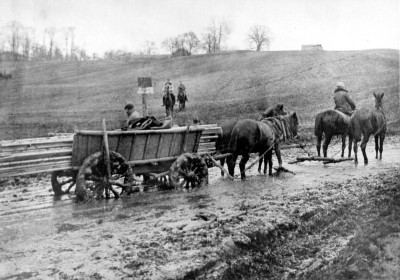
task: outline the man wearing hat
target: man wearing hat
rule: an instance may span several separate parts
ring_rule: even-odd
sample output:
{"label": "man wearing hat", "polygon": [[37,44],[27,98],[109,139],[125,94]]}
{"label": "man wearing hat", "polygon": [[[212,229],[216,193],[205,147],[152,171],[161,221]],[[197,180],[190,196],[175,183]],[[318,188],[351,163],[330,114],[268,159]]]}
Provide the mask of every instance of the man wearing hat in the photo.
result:
{"label": "man wearing hat", "polygon": [[142,118],[142,115],[134,109],[134,107],[133,103],[127,103],[124,109],[125,109],[127,115],[126,126],[129,128],[132,123],[136,120]]}
{"label": "man wearing hat", "polygon": [[339,82],[336,87],[335,91],[334,92],[334,96],[335,108],[333,109],[340,111],[349,116],[353,114],[356,107],[355,103],[354,102],[350,97],[344,83],[343,82]]}

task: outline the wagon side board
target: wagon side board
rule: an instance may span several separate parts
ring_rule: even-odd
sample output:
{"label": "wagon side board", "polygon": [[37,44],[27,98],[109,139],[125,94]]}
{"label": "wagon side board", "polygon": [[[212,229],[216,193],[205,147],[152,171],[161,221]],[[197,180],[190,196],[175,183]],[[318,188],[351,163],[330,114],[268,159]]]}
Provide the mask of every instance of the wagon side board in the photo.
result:
{"label": "wagon side board", "polygon": [[[165,130],[143,131],[111,131],[107,133],[109,146],[110,151],[114,151],[122,155],[128,161],[130,165],[142,165],[169,161],[173,160],[183,153],[184,151],[194,153],[198,151],[201,136],[204,129],[203,127],[180,127]],[[99,131],[78,131],[74,137],[74,142],[72,154],[72,167],[80,167],[87,156],[103,149],[103,134]]]}

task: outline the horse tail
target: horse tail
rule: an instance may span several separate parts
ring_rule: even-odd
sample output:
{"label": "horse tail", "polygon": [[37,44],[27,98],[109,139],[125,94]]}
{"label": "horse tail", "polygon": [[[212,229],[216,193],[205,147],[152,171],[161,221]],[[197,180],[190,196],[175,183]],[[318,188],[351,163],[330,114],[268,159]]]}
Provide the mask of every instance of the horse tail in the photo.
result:
{"label": "horse tail", "polygon": [[316,117],[315,122],[314,133],[316,137],[322,137],[323,133],[323,113],[318,113]]}

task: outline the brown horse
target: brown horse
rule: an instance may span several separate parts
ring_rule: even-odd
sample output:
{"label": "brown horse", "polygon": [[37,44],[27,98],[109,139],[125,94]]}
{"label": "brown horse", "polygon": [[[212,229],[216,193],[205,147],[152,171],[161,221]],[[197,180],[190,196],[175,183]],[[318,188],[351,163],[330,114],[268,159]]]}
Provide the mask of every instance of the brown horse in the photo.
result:
{"label": "brown horse", "polygon": [[357,152],[358,148],[357,144],[361,139],[362,136],[361,148],[363,155],[364,159],[364,163],[367,164],[368,160],[365,149],[370,136],[373,135],[375,139],[375,143],[376,159],[378,159],[378,151],[380,155],[379,159],[382,159],[383,145],[387,128],[386,123],[386,118],[382,109],[382,100],[385,93],[377,94],[374,92],[373,94],[375,98],[375,106],[374,110],[363,108],[355,112],[352,116],[350,122],[350,130],[353,135],[354,139],[354,145],[355,163],[358,163]]}
{"label": "brown horse", "polygon": [[230,175],[233,176],[237,158],[240,154],[242,158],[239,164],[241,173],[242,180],[246,179],[245,170],[245,166],[250,157],[250,153],[258,153],[261,158],[264,154],[264,173],[266,173],[267,163],[269,163],[269,175],[272,175],[272,150],[274,150],[278,159],[279,167],[282,167],[282,161],[280,151],[280,142],[286,138],[297,137],[298,121],[296,113],[291,113],[293,114],[270,118],[260,121],[251,120],[251,119],[240,120],[233,128],[229,145],[229,152],[233,153],[232,157],[228,160],[228,167]]}
{"label": "brown horse", "polygon": [[327,157],[327,150],[333,136],[341,135],[342,139],[342,152],[341,157],[344,157],[344,152],[346,145],[346,135],[349,139],[348,157],[352,156],[351,155],[351,148],[353,140],[351,135],[349,132],[350,116],[336,110],[327,110],[317,114],[315,121],[314,133],[317,138],[317,152],[320,157],[320,151],[323,134],[325,136],[324,140],[323,149],[323,153],[324,157]]}
{"label": "brown horse", "polygon": [[[222,129],[222,133],[219,137],[216,142],[216,150],[222,153],[226,153],[229,148],[229,143],[231,138],[231,134],[234,126],[237,124],[238,120],[228,120],[220,125],[221,129]],[[267,108],[262,114],[262,116],[259,120],[261,121],[262,119],[275,116],[288,114],[288,112],[283,109],[283,104],[277,104],[276,106]],[[224,166],[226,160],[227,162],[232,158],[228,157],[229,158],[224,158],[220,159],[221,166]],[[262,159],[260,159],[259,172],[261,172]],[[221,171],[221,176],[224,176],[224,172]]]}

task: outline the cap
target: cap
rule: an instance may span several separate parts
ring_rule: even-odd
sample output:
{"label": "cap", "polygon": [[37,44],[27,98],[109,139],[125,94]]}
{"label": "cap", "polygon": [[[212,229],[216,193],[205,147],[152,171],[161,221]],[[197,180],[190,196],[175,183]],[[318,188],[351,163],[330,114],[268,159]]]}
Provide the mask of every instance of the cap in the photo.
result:
{"label": "cap", "polygon": [[127,103],[124,108],[125,109],[133,109],[134,107],[133,103]]}
{"label": "cap", "polygon": [[345,84],[342,82],[338,82],[336,86],[337,88],[346,89]]}

